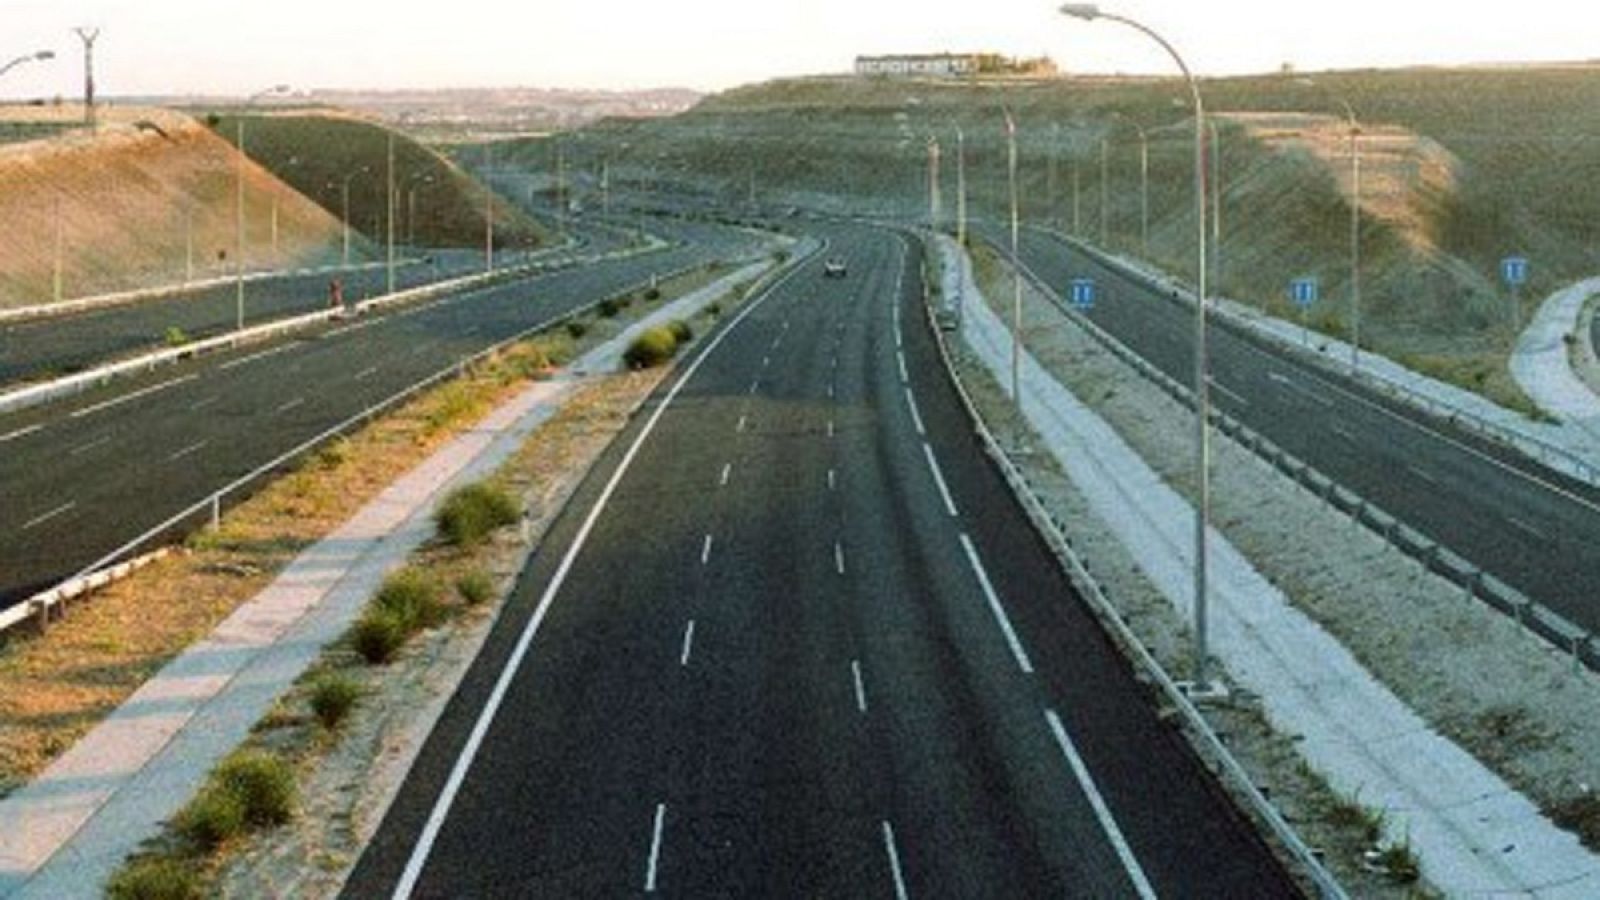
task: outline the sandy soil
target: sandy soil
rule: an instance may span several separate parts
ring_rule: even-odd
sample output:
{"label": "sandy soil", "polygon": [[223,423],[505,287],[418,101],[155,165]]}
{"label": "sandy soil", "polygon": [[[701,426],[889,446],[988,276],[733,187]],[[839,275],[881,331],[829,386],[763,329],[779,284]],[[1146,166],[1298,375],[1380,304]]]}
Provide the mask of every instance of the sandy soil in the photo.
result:
{"label": "sandy soil", "polygon": [[[1336,637],[1384,684],[1438,730],[1450,737],[1546,810],[1587,809],[1592,803],[1591,786],[1600,785],[1600,679],[1495,611],[1472,599],[1297,485],[1219,433],[1214,438],[1213,507],[1217,526],[1291,601]],[[1031,289],[1026,296],[1025,338],[1038,359],[1121,434],[1167,481],[1188,497],[1192,495],[1192,414],[1096,344]],[[1590,815],[1584,836],[1591,847],[1600,846],[1600,817]]]}

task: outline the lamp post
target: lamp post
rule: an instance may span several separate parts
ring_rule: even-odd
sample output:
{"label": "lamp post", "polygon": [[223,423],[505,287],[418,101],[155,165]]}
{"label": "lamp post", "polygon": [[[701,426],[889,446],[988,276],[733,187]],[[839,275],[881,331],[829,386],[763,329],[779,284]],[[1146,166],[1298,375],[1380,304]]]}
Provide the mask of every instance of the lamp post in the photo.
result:
{"label": "lamp post", "polygon": [[486,272],[492,273],[494,269],[494,226],[493,189],[491,185],[492,146],[486,142],[484,146],[485,159],[484,165],[485,213],[485,262]]}
{"label": "lamp post", "polygon": [[1155,41],[1169,54],[1182,73],[1190,90],[1195,120],[1194,145],[1194,172],[1197,249],[1195,311],[1194,389],[1196,404],[1196,429],[1195,466],[1199,497],[1195,519],[1193,600],[1194,636],[1193,688],[1198,691],[1209,690],[1208,659],[1207,583],[1207,534],[1210,498],[1209,392],[1207,342],[1207,268],[1205,174],[1204,161],[1206,122],[1203,101],[1196,81],[1185,62],[1172,45],[1151,29],[1131,19],[1101,11],[1097,5],[1070,3],[1059,8],[1064,15],[1088,21],[1103,19],[1129,26]]}
{"label": "lamp post", "polygon": [[1223,255],[1221,212],[1221,169],[1220,165],[1221,147],[1219,130],[1215,120],[1208,119],[1208,124],[1211,142],[1209,149],[1211,172],[1210,184],[1211,198],[1211,258],[1214,276],[1212,280],[1213,290],[1221,290]]}
{"label": "lamp post", "polygon": [[245,222],[244,200],[245,196],[245,172],[247,157],[245,138],[245,121],[250,107],[258,100],[266,96],[282,94],[289,90],[287,85],[280,84],[253,94],[246,101],[237,118],[236,129],[237,158],[236,163],[236,241],[234,264],[236,287],[236,329],[243,330],[245,318],[244,308],[245,298],[244,274]]}
{"label": "lamp post", "polygon": [[958,243],[964,251],[966,244],[967,222],[967,198],[965,172],[964,132],[958,127],[956,131],[957,139],[957,237]]}
{"label": "lamp post", "polygon": [[0,66],[0,76],[18,66],[30,62],[51,60],[56,56],[52,50],[41,50],[33,53],[26,54],[15,58]]}
{"label": "lamp post", "polygon": [[1008,144],[1008,170],[1010,205],[1010,241],[1013,272],[1013,297],[1011,375],[1012,400],[1020,410],[1021,296],[1021,274],[1018,255],[1019,235],[1019,200],[1017,180],[1017,160],[1016,127],[1010,111],[1006,109],[1005,116]]}
{"label": "lamp post", "polygon": [[1140,222],[1141,254],[1148,259],[1149,254],[1149,143],[1147,130],[1140,124],[1127,116],[1117,113],[1116,117],[1132,126],[1138,134],[1140,146],[1141,213]]}
{"label": "lamp post", "polygon": [[1348,128],[1348,147],[1351,176],[1351,189],[1349,238],[1350,242],[1351,368],[1353,372],[1359,370],[1361,291],[1361,267],[1360,234],[1362,187],[1362,164],[1359,141],[1361,129],[1357,115],[1352,105],[1312,79],[1306,78],[1297,82],[1303,86],[1322,89],[1329,98],[1343,110]]}
{"label": "lamp post", "polygon": [[929,136],[927,140],[928,160],[929,220],[930,228],[937,230],[941,219],[941,199],[939,185],[940,147],[937,137]]}
{"label": "lamp post", "polygon": [[1100,243],[1103,248],[1109,248],[1109,159],[1108,140],[1102,136],[1100,144]]}

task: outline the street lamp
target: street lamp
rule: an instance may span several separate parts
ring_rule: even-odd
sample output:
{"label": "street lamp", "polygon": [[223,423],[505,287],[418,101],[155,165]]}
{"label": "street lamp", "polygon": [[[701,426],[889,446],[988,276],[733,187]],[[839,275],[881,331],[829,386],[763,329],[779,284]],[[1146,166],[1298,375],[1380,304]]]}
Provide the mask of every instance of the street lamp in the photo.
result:
{"label": "street lamp", "polygon": [[940,146],[936,137],[930,135],[927,139],[928,166],[929,214],[930,228],[937,230],[939,226],[941,217],[941,201],[939,185]]}
{"label": "street lamp", "polygon": [[1109,249],[1109,157],[1108,140],[1102,136],[1100,144],[1100,243],[1103,248]]}
{"label": "street lamp", "polygon": [[11,60],[0,66],[0,76],[18,66],[32,61],[45,61],[53,59],[55,55],[52,50],[42,50],[23,55]]}
{"label": "street lamp", "polygon": [[956,130],[957,142],[957,237],[958,243],[965,252],[966,246],[967,220],[967,198],[965,174],[964,132],[958,126]]}
{"label": "street lamp", "polygon": [[247,156],[245,140],[245,121],[250,107],[258,100],[267,96],[284,94],[290,89],[287,85],[279,84],[251,95],[244,104],[237,118],[236,127],[237,158],[236,163],[236,242],[234,263],[236,279],[236,328],[241,331],[244,326],[244,304],[245,298],[244,275],[245,217],[244,207],[245,187],[245,172]]}
{"label": "street lamp", "polygon": [[1348,129],[1351,178],[1350,224],[1349,231],[1350,243],[1351,367],[1353,372],[1359,370],[1361,291],[1360,227],[1362,191],[1361,160],[1359,140],[1361,133],[1360,123],[1352,105],[1311,79],[1300,79],[1299,84],[1309,87],[1319,87],[1344,111]]}
{"label": "street lamp", "polygon": [[1142,255],[1148,259],[1149,252],[1149,143],[1147,131],[1140,123],[1118,112],[1115,117],[1132,126],[1138,134],[1140,145],[1141,211],[1141,223],[1140,228]]}
{"label": "street lamp", "polygon": [[366,174],[370,171],[368,166],[364,165],[355,171],[344,177],[340,183],[342,210],[342,252],[341,257],[342,265],[348,267],[350,263],[351,230],[350,221],[350,184],[356,178]]}
{"label": "street lamp", "polygon": [[1004,110],[1008,143],[1008,168],[1010,203],[1010,233],[1011,261],[1013,269],[1013,306],[1011,374],[1012,400],[1021,411],[1020,387],[1021,273],[1019,263],[1019,201],[1017,179],[1017,151],[1015,122],[1009,110]]}
{"label": "street lamp", "polygon": [[1194,389],[1196,404],[1196,432],[1195,465],[1199,496],[1196,510],[1193,602],[1194,636],[1193,690],[1209,690],[1207,635],[1207,533],[1210,499],[1209,391],[1207,341],[1207,267],[1205,175],[1204,165],[1206,121],[1203,102],[1197,83],[1185,62],[1172,45],[1151,29],[1131,19],[1101,11],[1097,5],[1070,3],[1059,8],[1064,15],[1088,21],[1103,19],[1131,27],[1155,41],[1169,54],[1185,78],[1191,94],[1195,121],[1194,144],[1194,173],[1197,251],[1195,304],[1196,326],[1194,365]]}

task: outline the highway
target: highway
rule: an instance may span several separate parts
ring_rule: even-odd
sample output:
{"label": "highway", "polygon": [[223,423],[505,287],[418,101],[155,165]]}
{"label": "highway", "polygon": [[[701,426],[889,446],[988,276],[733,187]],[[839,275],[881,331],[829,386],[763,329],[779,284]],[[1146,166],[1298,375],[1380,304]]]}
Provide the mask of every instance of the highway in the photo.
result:
{"label": "highway", "polygon": [[[157,298],[56,317],[0,325],[0,386],[76,372],[97,364],[164,347],[168,328],[178,328],[190,339],[208,338],[235,329],[238,319],[236,286],[228,284],[200,287]],[[345,301],[351,303],[387,292],[387,273],[382,267],[311,275],[287,275],[245,283],[245,321],[246,327],[326,308],[330,301],[330,281],[338,277]],[[429,251],[426,262],[396,266],[396,290],[483,272],[482,252]],[[607,233],[596,231],[594,243],[585,242],[583,253],[602,252],[613,243]],[[521,254],[506,253],[502,265],[518,263]],[[560,249],[547,258],[559,260],[569,253]]]}
{"label": "highway", "polygon": [[[1437,421],[1339,377],[1317,371],[1258,339],[1247,338],[1213,319],[1211,351],[1212,403],[1278,445],[1480,567],[1591,631],[1600,631],[1600,606],[1594,593],[1595,573],[1600,572],[1600,492],[1442,421]],[[1101,286],[1101,299],[1088,315],[1093,321],[1182,384],[1193,382],[1193,313],[1147,285],[1084,254],[1053,234],[1029,229],[1019,248],[1025,264],[1061,295],[1072,278],[1093,277]],[[988,236],[998,246],[1007,246],[993,230]]]}
{"label": "highway", "polygon": [[843,226],[823,232],[852,268],[844,280],[821,278],[818,256],[700,343],[601,459],[531,559],[486,645],[451,701],[344,891],[344,896],[499,896],[1020,897],[1285,897],[1298,891],[1171,728],[1070,587],[983,452],[942,368],[922,314],[918,258],[897,235]]}
{"label": "highway", "polygon": [[57,403],[0,416],[0,609],[55,584],[236,479],[381,400],[497,342],[659,274],[713,259],[729,259],[755,252],[756,242],[744,232],[663,222],[685,246],[608,263],[584,266],[435,300],[168,367]]}

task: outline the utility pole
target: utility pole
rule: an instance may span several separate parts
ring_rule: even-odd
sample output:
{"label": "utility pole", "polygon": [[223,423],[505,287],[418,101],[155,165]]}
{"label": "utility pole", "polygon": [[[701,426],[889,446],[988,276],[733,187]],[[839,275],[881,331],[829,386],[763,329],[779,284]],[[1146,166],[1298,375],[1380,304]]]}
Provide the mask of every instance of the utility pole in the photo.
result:
{"label": "utility pole", "polygon": [[73,29],[83,43],[85,59],[85,124],[94,129],[97,123],[95,100],[95,85],[93,71],[93,49],[100,33],[100,28],[78,27]]}

